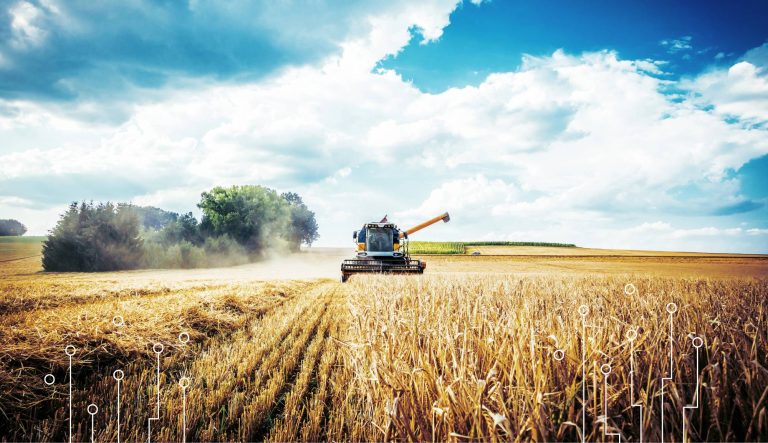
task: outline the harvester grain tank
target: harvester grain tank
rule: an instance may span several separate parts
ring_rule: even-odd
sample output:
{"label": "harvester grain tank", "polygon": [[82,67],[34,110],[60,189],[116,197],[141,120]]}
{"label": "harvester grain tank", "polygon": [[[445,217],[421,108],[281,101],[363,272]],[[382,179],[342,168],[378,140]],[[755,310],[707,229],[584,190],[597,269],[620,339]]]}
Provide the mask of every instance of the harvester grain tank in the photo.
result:
{"label": "harvester grain tank", "polygon": [[415,274],[423,273],[427,262],[411,258],[408,251],[408,239],[410,235],[440,221],[447,222],[451,219],[447,212],[406,230],[399,230],[395,224],[388,222],[386,215],[379,223],[366,223],[360,230],[353,233],[353,239],[356,245],[356,258],[344,260],[341,265],[341,281],[345,282],[351,275],[359,273]]}

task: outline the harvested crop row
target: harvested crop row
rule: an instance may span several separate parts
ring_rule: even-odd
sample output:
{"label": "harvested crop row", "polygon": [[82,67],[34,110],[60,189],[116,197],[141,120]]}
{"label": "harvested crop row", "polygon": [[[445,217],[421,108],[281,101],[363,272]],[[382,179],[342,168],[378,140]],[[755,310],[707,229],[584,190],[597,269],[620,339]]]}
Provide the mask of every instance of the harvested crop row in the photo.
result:
{"label": "harvested crop row", "polygon": [[321,421],[326,414],[325,400],[327,395],[328,381],[336,361],[338,341],[342,328],[347,325],[348,314],[344,311],[343,295],[339,295],[337,290],[329,293],[329,307],[319,327],[316,335],[305,354],[300,371],[290,392],[285,396],[282,416],[271,429],[267,441],[295,441],[301,439],[305,441],[320,441]]}
{"label": "harvested crop row", "polygon": [[279,402],[286,400],[282,397],[288,393],[299,369],[301,362],[307,358],[308,345],[311,340],[324,335],[324,331],[319,331],[321,321],[326,313],[328,302],[328,294],[324,294],[323,298],[316,303],[313,312],[310,312],[310,320],[296,326],[303,332],[285,354],[280,364],[265,368],[262,372],[268,379],[266,387],[258,391],[254,398],[241,409],[239,434],[229,436],[234,439],[249,441],[261,441],[267,436],[273,421],[278,417],[283,405]]}
{"label": "harvested crop row", "polygon": [[[69,360],[63,351],[65,344],[73,344],[77,350],[73,358],[75,385],[86,383],[85,389],[76,388],[74,403],[83,402],[80,411],[94,398],[116,398],[116,385],[111,376],[112,370],[120,368],[126,375],[122,393],[127,403],[140,410],[146,400],[140,391],[155,384],[153,343],[164,343],[162,378],[179,369],[180,365],[202,351],[202,355],[230,340],[230,336],[237,335],[242,341],[248,341],[253,323],[315,285],[311,282],[281,282],[277,284],[253,284],[232,286],[229,291],[218,290],[169,295],[159,300],[132,299],[121,303],[103,303],[90,306],[68,307],[16,315],[18,322],[4,332],[12,352],[1,358],[7,370],[0,373],[10,375],[0,379],[3,385],[2,404],[6,414],[16,416],[18,423],[28,422],[35,415],[52,416],[54,411],[41,410],[34,406],[47,398],[44,408],[53,407],[58,415],[66,393],[59,390],[60,383],[66,383]],[[46,372],[52,373],[58,382],[50,388],[42,380]],[[20,383],[29,387],[21,396],[9,396],[20,391],[9,388]],[[106,391],[94,391],[89,388],[104,380]],[[35,328],[31,325],[40,325],[39,333],[32,336],[21,333]],[[123,326],[113,324],[114,313],[120,313]],[[58,435],[35,439],[64,438],[64,432],[59,428]],[[186,333],[187,346],[178,340],[181,332]],[[111,405],[104,405],[103,410],[108,412]],[[11,436],[19,429],[10,429]]]}
{"label": "harvested crop row", "polygon": [[[298,366],[308,343],[313,336],[325,311],[323,294],[327,291],[327,285],[321,285],[273,311],[252,324],[248,331],[234,335],[228,341],[210,346],[209,351],[190,364],[186,374],[192,378],[192,384],[187,394],[187,435],[190,440],[219,440],[260,431],[265,416],[285,387],[286,380]],[[181,400],[179,390],[174,390],[162,399],[165,423],[181,416]],[[166,426],[152,438],[158,440],[179,440],[181,429],[175,426]],[[147,436],[139,433],[137,439]]]}

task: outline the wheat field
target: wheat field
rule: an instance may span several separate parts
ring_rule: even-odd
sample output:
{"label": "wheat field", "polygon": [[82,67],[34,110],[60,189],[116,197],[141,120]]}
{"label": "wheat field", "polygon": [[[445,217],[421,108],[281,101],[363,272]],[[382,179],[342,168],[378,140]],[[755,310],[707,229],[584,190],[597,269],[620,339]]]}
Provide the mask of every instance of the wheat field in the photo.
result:
{"label": "wheat field", "polygon": [[[633,273],[429,273],[419,277],[355,276],[346,284],[323,278],[288,279],[250,278],[248,268],[173,273],[135,272],[96,274],[41,274],[15,263],[0,281],[0,344],[0,439],[11,441],[66,441],[70,437],[68,344],[72,347],[72,441],[277,441],[581,441],[631,441],[661,441],[663,408],[664,441],[682,441],[684,428],[689,441],[768,441],[768,300],[768,283],[764,278],[742,277],[671,276]],[[92,417],[87,410],[90,403],[99,408]]]}

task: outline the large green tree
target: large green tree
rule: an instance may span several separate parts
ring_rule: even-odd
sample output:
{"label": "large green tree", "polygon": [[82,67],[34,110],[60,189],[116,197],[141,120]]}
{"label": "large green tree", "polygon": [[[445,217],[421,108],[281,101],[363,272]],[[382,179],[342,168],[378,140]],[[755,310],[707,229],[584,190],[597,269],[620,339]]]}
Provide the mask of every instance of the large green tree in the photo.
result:
{"label": "large green tree", "polygon": [[307,209],[298,194],[288,193],[281,195],[269,188],[256,185],[217,187],[202,194],[201,201],[197,206],[204,212],[201,223],[202,229],[208,235],[227,235],[242,245],[251,253],[257,253],[269,248],[287,244],[296,251],[302,242],[309,244],[318,238],[317,225],[313,213]]}
{"label": "large green tree", "polygon": [[198,207],[203,211],[202,227],[205,232],[214,235],[228,235],[247,249],[251,253],[261,252],[272,242],[283,237],[288,228],[290,220],[290,213],[287,203],[274,190],[256,185],[243,185],[245,186],[217,187],[207,192],[203,192]]}

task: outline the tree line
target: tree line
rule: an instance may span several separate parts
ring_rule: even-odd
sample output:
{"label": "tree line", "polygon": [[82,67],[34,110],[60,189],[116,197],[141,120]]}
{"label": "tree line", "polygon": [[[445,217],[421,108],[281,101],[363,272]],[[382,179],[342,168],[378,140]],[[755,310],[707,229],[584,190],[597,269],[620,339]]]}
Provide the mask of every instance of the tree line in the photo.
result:
{"label": "tree line", "polygon": [[20,222],[16,220],[12,219],[0,219],[0,236],[22,236],[27,230],[26,226]]}
{"label": "tree line", "polygon": [[203,214],[199,222],[191,212],[180,214],[153,207],[142,207],[124,203],[73,202],[62,215],[43,245],[43,268],[47,271],[105,271],[147,268],[187,268],[234,265],[250,262],[272,251],[298,251],[302,244],[311,245],[319,236],[315,215],[306,205],[298,194],[290,192],[279,194],[273,189],[256,185],[217,187],[202,193],[198,206]]}

